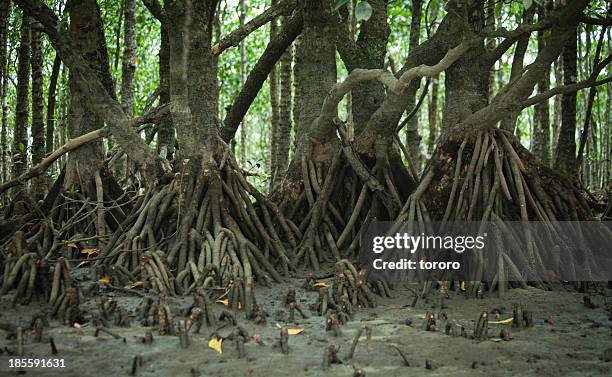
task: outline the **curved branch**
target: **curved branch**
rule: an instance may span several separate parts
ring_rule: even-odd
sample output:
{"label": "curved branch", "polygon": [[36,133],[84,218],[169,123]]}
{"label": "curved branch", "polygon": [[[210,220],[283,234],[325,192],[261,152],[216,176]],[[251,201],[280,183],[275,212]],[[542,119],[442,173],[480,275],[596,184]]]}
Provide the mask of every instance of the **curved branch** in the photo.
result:
{"label": "curved branch", "polygon": [[303,25],[303,19],[301,14],[296,14],[290,19],[285,24],[281,30],[274,39],[272,39],[250,73],[240,92],[227,112],[220,134],[227,143],[233,138],[238,127],[260,90],[268,75],[280,58],[301,32]]}
{"label": "curved branch", "polygon": [[280,16],[289,15],[296,6],[296,0],[285,0],[269,8],[242,26],[229,33],[229,34],[221,39],[218,43],[213,46],[212,51],[213,56],[216,56],[220,54],[228,48],[236,46],[245,38],[254,31],[263,25]]}

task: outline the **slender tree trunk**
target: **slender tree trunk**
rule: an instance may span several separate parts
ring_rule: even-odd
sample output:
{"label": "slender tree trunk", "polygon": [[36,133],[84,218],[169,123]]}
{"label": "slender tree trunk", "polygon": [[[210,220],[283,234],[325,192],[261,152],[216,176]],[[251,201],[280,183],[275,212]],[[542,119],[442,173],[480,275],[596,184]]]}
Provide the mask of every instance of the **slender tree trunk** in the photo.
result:
{"label": "slender tree trunk", "polygon": [[432,80],[429,105],[428,110],[429,135],[428,140],[428,153],[430,156],[433,152],[435,147],[438,130],[437,129],[438,103],[439,77],[437,77]]}
{"label": "slender tree trunk", "polygon": [[[277,154],[276,151],[278,144],[278,140],[277,138],[278,134],[279,116],[280,118],[279,109],[279,89],[278,70],[276,64],[270,72],[269,77],[270,104],[271,108],[271,116],[270,120],[271,124],[271,130],[269,134],[269,141],[270,149],[269,158],[270,160],[268,166],[271,168],[273,176],[276,165],[277,165],[275,159]],[[278,27],[277,20],[275,19],[270,22],[270,39],[274,38],[278,31]],[[279,2],[276,0],[271,1],[272,6],[276,5]]]}
{"label": "slender tree trunk", "polygon": [[[417,112],[408,122],[406,130],[406,145],[411,155],[412,162],[417,169],[420,170],[419,168],[422,156],[421,151],[421,137],[419,131],[419,112]],[[419,44],[421,26],[422,0],[412,0],[412,16],[410,30],[410,38],[409,51],[413,51]],[[407,111],[411,111],[414,107],[416,103],[416,98],[412,97],[407,106]]]}
{"label": "slender tree trunk", "polygon": [[612,84],[608,83],[606,86],[606,100],[605,119],[609,120],[603,123],[604,131],[603,149],[604,155],[603,168],[602,189],[612,190],[612,184],[612,139],[611,125],[609,121],[612,115],[611,109],[612,95]]}
{"label": "slender tree trunk", "polygon": [[[561,118],[562,108],[561,104],[562,96],[558,95],[554,97],[553,105],[554,109],[553,117],[552,130],[551,153],[552,158],[551,163],[556,159],[556,152],[559,134],[561,127]],[[554,63],[554,68],[555,86],[560,86],[563,82],[563,78],[562,59],[560,56]]]}
{"label": "slender tree trunk", "polygon": [[[561,124],[557,146],[555,162],[554,166],[557,169],[563,170],[571,174],[576,174],[576,92],[563,94],[562,99],[562,105]],[[563,81],[564,85],[570,85],[576,82],[577,78],[577,35],[575,31],[572,36],[568,41],[563,53],[563,73],[564,77]]]}
{"label": "slender tree trunk", "polygon": [[[247,158],[248,154],[247,150],[248,132],[248,125],[247,114],[245,114],[242,120],[240,128],[241,128],[240,136],[241,154],[241,166],[246,169],[247,166]],[[246,81],[247,77],[247,68],[246,45],[244,39],[240,43],[240,82],[242,87]],[[244,27],[246,17],[245,0],[239,0],[239,26]]]}
{"label": "slender tree trunk", "polygon": [[[550,125],[549,102],[547,100],[535,105],[534,112],[534,128],[532,146],[532,153],[547,166],[550,166],[550,153],[551,149],[550,144]],[[548,70],[547,74],[544,75],[538,84],[538,92],[541,93],[550,90],[550,70]],[[541,51],[544,47],[545,43],[544,36],[544,32],[538,32],[537,37],[538,51]]]}
{"label": "slender tree trunk", "polygon": [[8,167],[8,155],[9,151],[8,144],[8,110],[7,103],[8,75],[8,22],[10,14],[10,0],[0,0],[0,83],[1,105],[2,116],[1,117],[0,143],[1,163],[1,178],[3,182],[8,180],[10,175]]}
{"label": "slender tree trunk", "polygon": [[30,20],[27,14],[23,11],[20,36],[20,45],[18,51],[19,56],[18,60],[17,77],[17,92],[15,118],[15,125],[13,135],[12,157],[13,161],[13,178],[21,175],[26,169],[28,153],[28,139],[27,132],[29,113],[29,88],[30,66],[30,58],[31,50],[30,43],[31,35]]}
{"label": "slender tree trunk", "polygon": [[[161,23],[161,39],[159,57],[160,89],[160,104],[170,104],[170,44],[167,20]],[[174,155],[175,139],[175,131],[172,116],[169,114],[164,116],[160,119],[159,128],[157,135],[157,142],[158,153],[163,157],[171,161]]]}
{"label": "slender tree trunk", "polygon": [[131,117],[133,115],[134,95],[134,81],[136,66],[136,38],[135,34],[136,20],[135,14],[136,6],[136,0],[124,0],[124,24],[125,22],[122,70],[121,104],[126,114]]}
{"label": "slender tree trunk", "polygon": [[[47,102],[46,125],[46,131],[45,154],[48,155],[55,150],[55,144],[54,140],[55,136],[55,124],[56,94],[61,64],[61,60],[58,54],[55,55],[49,82]],[[48,177],[52,176],[55,171],[55,163],[50,167]],[[46,184],[50,185],[50,181],[48,178]]]}
{"label": "slender tree trunk", "polygon": [[[33,28],[31,32],[31,63],[32,85],[32,165],[35,165],[43,159],[45,155],[45,140],[44,117],[43,88],[43,66],[42,43],[40,32]],[[40,199],[44,196],[45,186],[45,181],[44,177],[36,177],[32,182],[32,188],[33,198]]]}

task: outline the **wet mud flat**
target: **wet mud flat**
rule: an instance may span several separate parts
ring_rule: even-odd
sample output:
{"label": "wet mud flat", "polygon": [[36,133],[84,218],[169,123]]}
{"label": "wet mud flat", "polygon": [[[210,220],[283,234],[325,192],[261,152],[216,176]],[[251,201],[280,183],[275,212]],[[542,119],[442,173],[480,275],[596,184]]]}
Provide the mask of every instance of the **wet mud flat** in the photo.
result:
{"label": "wet mud flat", "polygon": [[[0,296],[0,350],[0,376],[21,375],[7,367],[9,355],[16,350],[16,340],[10,324],[23,326],[23,357],[62,358],[66,364],[64,369],[28,370],[24,375],[73,376],[354,376],[361,372],[368,376],[612,376],[612,290],[600,289],[597,293],[591,292],[585,305],[585,294],[561,287],[550,292],[534,288],[510,290],[502,300],[493,294],[480,299],[468,299],[452,290],[442,309],[436,296],[422,300],[413,308],[414,286],[397,284],[390,298],[378,298],[376,308],[356,308],[352,319],[334,331],[326,331],[326,318],[310,308],[318,299],[318,292],[304,289],[304,279],[292,278],[286,284],[256,288],[257,301],[267,314],[265,326],[248,320],[242,311],[233,312],[221,303],[214,303],[214,311],[218,316],[225,310],[232,312],[244,332],[242,347],[231,336],[233,325],[203,326],[198,334],[190,333],[187,347],[182,349],[180,336],[160,335],[156,327],[144,327],[134,316],[142,296],[100,288],[95,295],[81,297],[81,308],[87,321],[96,311],[96,300],[103,296],[111,299],[129,314],[130,327],[109,326],[100,332],[89,322],[79,329],[54,319],[44,328],[41,341],[37,343],[30,327],[32,316],[45,306],[37,303],[11,308],[11,295]],[[518,329],[505,321],[512,316],[515,303],[530,311],[533,322],[531,327]],[[192,297],[170,298],[168,304],[176,320],[182,317],[193,301]],[[308,318],[296,314],[292,322],[284,298],[291,288],[296,289],[296,300]],[[472,339],[476,323],[486,309],[489,322],[485,341]],[[290,329],[304,329],[298,334],[288,336],[288,353],[284,353],[280,341],[283,324]],[[325,367],[324,358],[332,344],[337,349],[335,362]],[[220,353],[209,346],[211,338],[223,339]],[[53,355],[49,340],[51,336],[59,354]],[[356,333],[362,333],[349,359]],[[148,329],[152,335],[152,343],[144,340]]]}

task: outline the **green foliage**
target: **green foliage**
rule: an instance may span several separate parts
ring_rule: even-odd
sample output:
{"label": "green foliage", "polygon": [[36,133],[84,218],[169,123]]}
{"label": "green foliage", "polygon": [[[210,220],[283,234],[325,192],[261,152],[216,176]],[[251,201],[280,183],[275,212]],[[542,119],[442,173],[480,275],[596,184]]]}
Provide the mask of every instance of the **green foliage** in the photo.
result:
{"label": "green foliage", "polygon": [[357,21],[366,21],[372,16],[373,10],[371,5],[366,1],[361,1],[356,5],[355,10],[355,17]]}

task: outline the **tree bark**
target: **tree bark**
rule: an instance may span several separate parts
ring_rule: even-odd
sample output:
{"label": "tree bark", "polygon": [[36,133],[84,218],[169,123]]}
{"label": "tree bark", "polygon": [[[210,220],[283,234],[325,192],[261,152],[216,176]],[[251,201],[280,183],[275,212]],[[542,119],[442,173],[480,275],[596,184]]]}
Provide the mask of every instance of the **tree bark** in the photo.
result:
{"label": "tree bark", "polygon": [[438,130],[437,131],[438,109],[438,100],[439,80],[436,76],[432,81],[430,99],[428,109],[429,134],[428,139],[428,154],[431,155],[434,150],[436,142]]}
{"label": "tree bark", "polygon": [[[278,137],[279,111],[279,91],[278,68],[275,62],[270,71],[268,79],[269,81],[270,103],[270,122],[271,124],[269,136],[269,146],[270,150],[269,157],[269,165],[273,175],[276,167],[276,151],[278,144],[277,135]],[[270,21],[270,40],[275,39],[278,33],[278,24],[276,18]],[[271,6],[276,6],[279,0],[271,0]]]}
{"label": "tree bark", "polygon": [[[550,160],[551,148],[549,104],[548,99],[535,105],[534,112],[534,128],[532,146],[532,152],[545,166],[550,166]],[[550,70],[549,68],[537,85],[539,94],[550,90]],[[545,45],[544,32],[540,30],[537,34],[538,51],[541,52]]]}
{"label": "tree bark", "polygon": [[2,114],[1,118],[0,141],[1,166],[0,167],[2,171],[1,176],[2,181],[8,180],[10,175],[8,164],[9,154],[8,139],[8,108],[7,103],[8,81],[8,23],[11,9],[10,4],[11,0],[0,0],[0,82],[1,108]]}
{"label": "tree bark", "polygon": [[126,114],[131,117],[133,115],[134,95],[134,81],[136,66],[136,38],[135,34],[136,20],[135,14],[136,6],[136,0],[124,0],[124,43],[122,67],[121,98],[121,104]]}
{"label": "tree bark", "polygon": [[[43,98],[43,60],[41,35],[39,31],[34,27],[31,32],[31,64],[32,86],[32,126],[31,130],[32,134],[32,166],[44,159],[45,151],[44,107]],[[45,191],[45,179],[39,177],[34,180],[31,189],[34,198],[41,199]]]}
{"label": "tree bark", "polygon": [[[555,156],[555,161],[554,165],[556,169],[563,170],[571,174],[576,174],[576,92],[563,94],[562,98],[561,119],[561,123]],[[577,78],[577,32],[574,30],[564,49],[563,56],[563,81],[564,85],[570,85],[576,82]]]}
{"label": "tree bark", "polygon": [[[281,58],[280,65],[280,88],[279,111],[279,117],[274,140],[275,147],[274,150],[273,163],[271,167],[272,175],[271,185],[273,185],[278,180],[284,178],[289,161],[289,151],[291,140],[291,131],[292,121],[291,116],[292,94],[292,74],[293,46],[290,46],[285,52]],[[284,18],[284,23],[288,22],[288,18]]]}
{"label": "tree bark", "polygon": [[[414,166],[417,167],[418,172],[422,156],[421,149],[421,136],[419,132],[419,111],[408,121],[406,131],[406,145],[411,155],[411,159]],[[410,38],[409,51],[412,52],[419,44],[421,26],[422,0],[412,0],[412,17],[410,29]],[[416,98],[413,96],[407,106],[408,111],[412,110],[416,104]]]}
{"label": "tree bark", "polygon": [[[248,147],[247,143],[248,129],[248,123],[247,114],[245,113],[242,119],[240,128],[241,130],[240,137],[241,165],[243,168],[247,168],[247,157],[248,153],[247,151]],[[243,87],[247,79],[246,64],[247,64],[246,57],[246,47],[244,39],[240,41],[240,83]],[[239,0],[239,28],[244,28],[246,16],[245,0]],[[272,25],[276,26],[276,20],[272,20]],[[270,34],[273,34],[272,30]]]}
{"label": "tree bark", "polygon": [[[47,100],[46,127],[46,131],[45,154],[48,155],[54,151],[55,143],[55,124],[56,94],[61,64],[61,60],[58,54],[56,52],[49,81]],[[50,169],[49,175],[54,175],[54,169]],[[47,184],[50,185],[50,180],[47,180]]]}
{"label": "tree bark", "polygon": [[20,43],[18,51],[19,56],[18,60],[17,77],[17,92],[15,116],[15,125],[13,135],[12,157],[13,161],[13,177],[21,175],[26,169],[28,153],[28,141],[27,132],[29,113],[29,91],[30,65],[31,49],[30,44],[31,36],[30,19],[27,12],[22,12],[22,16],[20,36]]}

